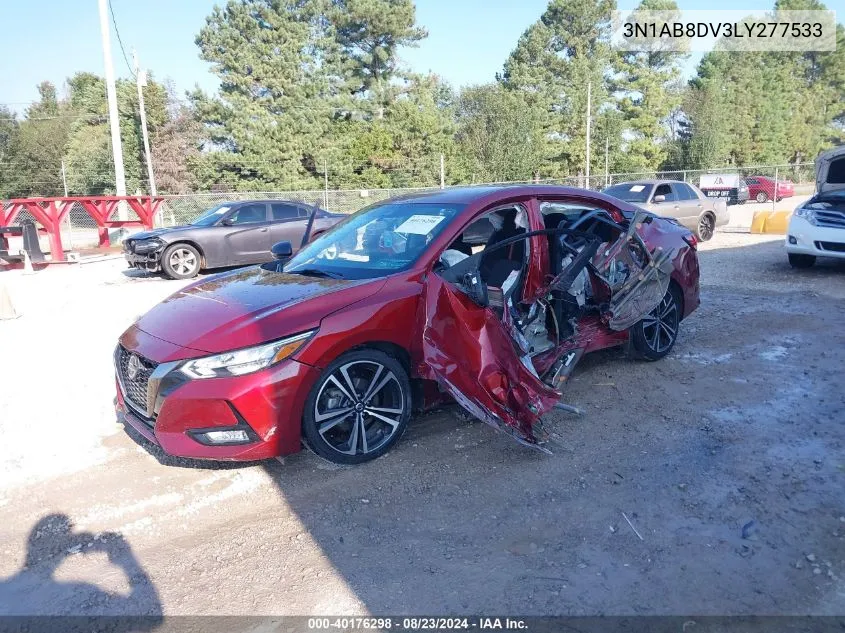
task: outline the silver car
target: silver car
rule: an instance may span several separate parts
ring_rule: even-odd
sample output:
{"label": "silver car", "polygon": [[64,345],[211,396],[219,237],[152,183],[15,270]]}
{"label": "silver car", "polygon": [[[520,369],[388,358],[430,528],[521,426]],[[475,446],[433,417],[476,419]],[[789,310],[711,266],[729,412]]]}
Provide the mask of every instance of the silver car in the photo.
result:
{"label": "silver car", "polygon": [[697,187],[685,182],[670,180],[641,180],[613,185],[603,190],[604,193],[642,207],[658,215],[675,219],[695,233],[700,241],[707,241],[712,237],[716,228],[728,223],[727,205],[725,200],[709,198]]}

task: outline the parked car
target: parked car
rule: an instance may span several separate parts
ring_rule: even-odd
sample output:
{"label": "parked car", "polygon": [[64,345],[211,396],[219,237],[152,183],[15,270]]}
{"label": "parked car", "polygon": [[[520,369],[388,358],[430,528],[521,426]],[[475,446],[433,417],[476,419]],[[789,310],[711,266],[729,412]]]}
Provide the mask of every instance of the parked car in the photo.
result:
{"label": "parked car", "polygon": [[[118,417],[170,455],[221,460],[255,460],[297,452],[303,439],[318,455],[337,463],[360,463],[382,455],[400,438],[413,412],[431,407],[450,397],[469,412],[526,445],[548,451],[541,416],[554,407],[577,411],[560,402],[562,386],[583,353],[625,344],[633,355],[652,361],[664,357],[674,346],[681,320],[699,306],[699,270],[695,236],[678,224],[601,193],[565,187],[535,185],[454,188],[386,200],[355,213],[292,256],[290,242],[275,244],[273,263],[223,273],[192,283],[153,308],[123,333],[114,352]],[[479,221],[495,228],[481,248],[467,243],[465,235],[479,235]]]}
{"label": "parked car", "polygon": [[345,217],[301,202],[281,200],[247,200],[219,204],[202,213],[188,225],[157,229],[134,234],[124,241],[124,254],[129,266],[153,272],[162,272],[171,279],[187,279],[196,276],[201,270],[266,262],[271,259],[270,248],[274,243],[285,240],[299,246],[312,213],[314,218],[311,236],[316,237]]}
{"label": "parked car", "polygon": [[603,193],[647,209],[659,215],[676,219],[683,225],[695,232],[700,241],[706,241],[712,238],[716,228],[729,223],[726,200],[708,198],[695,186],[681,181],[665,180],[643,180],[621,183],[604,189]]}
{"label": "parked car", "polygon": [[845,146],[840,146],[821,155],[816,161],[816,190],[814,196],[805,202],[793,212],[788,225],[786,243],[789,262],[794,268],[806,268],[814,265],[818,256],[845,258]]}
{"label": "parked car", "polygon": [[749,189],[747,184],[743,178],[737,174],[706,174],[699,177],[699,188],[708,198],[721,198],[725,199],[728,205],[733,204],[745,204],[749,199]]}
{"label": "parked car", "polygon": [[773,178],[762,176],[749,176],[744,179],[748,186],[749,194],[749,198],[755,200],[759,203],[764,203],[773,199],[780,201],[785,198],[794,196],[794,187],[793,183],[787,180],[778,180],[776,184]]}

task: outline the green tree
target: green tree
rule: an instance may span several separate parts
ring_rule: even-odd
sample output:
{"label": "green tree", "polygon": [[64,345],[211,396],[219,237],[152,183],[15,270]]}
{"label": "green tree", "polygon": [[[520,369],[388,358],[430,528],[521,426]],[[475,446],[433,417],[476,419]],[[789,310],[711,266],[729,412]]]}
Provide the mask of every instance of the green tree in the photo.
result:
{"label": "green tree", "polygon": [[539,174],[543,166],[544,133],[543,128],[543,112],[533,105],[523,92],[507,89],[500,84],[490,84],[466,88],[461,92],[458,109],[458,145],[467,161],[473,182],[490,182],[514,180],[527,180]]}
{"label": "green tree", "polygon": [[399,66],[398,51],[400,46],[414,46],[428,35],[426,30],[415,24],[415,7],[412,0],[334,0],[331,13],[337,45],[343,61],[342,71],[345,75],[346,83],[345,90],[361,104],[369,104],[373,114],[378,118],[383,117],[385,109],[390,105],[396,96],[397,86],[393,79],[408,76]]}
{"label": "green tree", "polygon": [[17,127],[17,131],[7,150],[10,159],[9,170],[3,170],[3,195],[11,197],[50,196],[63,195],[61,171],[61,163],[63,151],[67,143],[72,117],[66,106],[58,101],[54,85],[49,82],[42,82],[38,87],[40,99],[26,110],[24,119]]}
{"label": "green tree", "polygon": [[[611,96],[611,78],[618,66],[618,55],[610,48],[611,14],[616,8],[616,0],[551,0],[541,18],[523,34],[505,64],[502,80],[507,87],[525,92],[529,100],[547,112],[544,128],[547,145],[544,171],[554,175],[570,175],[583,171],[586,157],[586,131],[587,87],[591,86],[591,110],[597,118],[607,118],[606,110],[617,108]],[[603,157],[592,152],[592,168],[603,166]],[[611,117],[602,126],[609,130]]]}
{"label": "green tree", "polygon": [[19,124],[14,112],[6,106],[0,106],[0,199],[7,198],[11,192],[10,186],[16,167],[15,153],[19,131]]}
{"label": "green tree", "polygon": [[331,37],[333,29],[324,17],[325,3],[317,0],[231,0],[222,8],[216,7],[196,40],[202,58],[212,64],[212,70],[221,80],[220,97],[209,97],[197,91],[192,97],[200,119],[206,124],[212,145],[222,150],[211,159],[223,172],[233,175],[237,186],[245,189],[315,187],[320,184],[316,174],[319,153],[336,112],[337,99],[342,81],[336,48]]}
{"label": "green tree", "polygon": [[[91,73],[78,73],[67,80],[68,94],[64,106],[72,115],[65,156],[68,186],[72,194],[115,194],[115,180],[104,78]],[[117,84],[118,114],[127,190],[129,194],[150,192],[143,146],[137,88],[134,81],[120,80]],[[147,123],[154,151],[158,133],[169,120],[167,94],[164,86],[149,78],[144,91]]]}
{"label": "green tree", "polygon": [[[685,54],[670,50],[666,45],[657,43],[642,51],[626,51],[621,54],[621,72],[617,79],[616,89],[621,95],[619,106],[624,117],[627,140],[628,168],[634,171],[648,171],[658,169],[668,158],[670,136],[669,117],[680,104],[682,95],[681,66],[686,58]],[[635,10],[634,17],[643,11],[662,11],[680,14],[675,0],[643,0]]]}

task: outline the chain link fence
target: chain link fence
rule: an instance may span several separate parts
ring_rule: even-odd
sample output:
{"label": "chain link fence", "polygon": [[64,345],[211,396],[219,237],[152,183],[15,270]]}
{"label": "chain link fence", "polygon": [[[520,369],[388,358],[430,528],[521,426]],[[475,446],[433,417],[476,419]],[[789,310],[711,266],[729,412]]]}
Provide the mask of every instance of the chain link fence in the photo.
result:
{"label": "chain link fence", "polygon": [[[267,192],[199,193],[166,197],[157,221],[162,226],[170,226],[187,223],[206,209],[223,202],[253,199],[281,199],[299,201],[340,213],[352,213],[370,204],[400,195],[435,190],[437,187],[410,187],[406,188],[328,190],[300,190]],[[655,179],[678,180],[698,185],[701,175],[718,173],[723,174],[739,174],[743,176],[763,176],[782,181],[788,180],[796,184],[796,193],[811,193],[814,186],[814,163],[801,163],[793,165],[761,166],[699,170],[660,171],[629,173],[605,174],[549,179],[530,179],[497,183],[471,183],[476,184],[509,184],[530,183],[553,184],[599,190],[611,185],[632,180]]]}
{"label": "chain link fence", "polygon": [[302,202],[334,212],[343,213],[352,213],[370,204],[408,193],[437,190],[431,187],[413,188],[367,189],[343,190],[299,190],[280,192],[261,192],[202,193],[166,196],[156,221],[162,226],[171,226],[187,223],[204,211],[214,206],[225,202],[255,199],[278,199]]}
{"label": "chain link fence", "polygon": [[[438,187],[408,187],[402,188],[367,189],[263,191],[245,192],[197,193],[179,195],[166,195],[156,219],[156,226],[168,227],[188,223],[205,210],[224,202],[254,199],[280,199],[304,202],[333,212],[352,213],[370,204],[401,195],[436,190]],[[678,180],[697,185],[703,174],[738,174],[744,177],[761,176],[794,183],[796,196],[812,194],[814,187],[814,162],[796,164],[741,167],[725,167],[717,169],[639,172],[635,173],[595,174],[562,178],[538,178],[497,183],[468,183],[453,186],[464,186],[468,184],[511,184],[530,183],[553,184],[599,190],[611,185],[634,180],[655,179]],[[73,205],[63,225],[62,237],[65,247],[82,248],[98,244],[95,220],[77,203]],[[24,210],[16,217],[14,225],[33,217]],[[123,229],[112,232],[116,242],[129,231]],[[127,219],[137,219],[133,212],[127,208]]]}

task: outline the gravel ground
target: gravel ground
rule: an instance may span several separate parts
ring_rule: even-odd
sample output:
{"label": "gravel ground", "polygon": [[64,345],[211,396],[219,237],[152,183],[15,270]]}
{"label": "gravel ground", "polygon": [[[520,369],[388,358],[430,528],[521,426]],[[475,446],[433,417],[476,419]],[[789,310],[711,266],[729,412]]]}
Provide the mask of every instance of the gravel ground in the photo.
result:
{"label": "gravel ground", "polygon": [[588,410],[585,416],[549,415],[556,438],[552,457],[525,449],[482,423],[468,421],[448,409],[414,420],[402,441],[382,459],[354,468],[335,467],[304,451],[279,462],[219,466],[169,460],[129,435],[115,423],[110,355],[116,338],[136,315],[179,287],[179,283],[126,277],[119,261],[51,271],[28,277],[8,277],[23,317],[0,325],[4,388],[0,394],[0,613],[325,614],[329,613],[710,614],[841,614],[845,609],[845,498],[843,491],[845,395],[842,390],[845,264],[825,263],[806,271],[790,270],[779,238],[719,233],[701,248],[703,306],[683,324],[679,341],[671,356],[657,363],[631,362],[615,349],[584,358],[568,387],[565,400]]}

